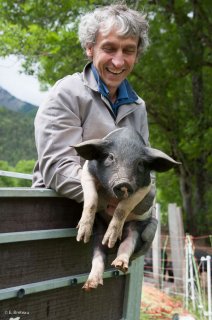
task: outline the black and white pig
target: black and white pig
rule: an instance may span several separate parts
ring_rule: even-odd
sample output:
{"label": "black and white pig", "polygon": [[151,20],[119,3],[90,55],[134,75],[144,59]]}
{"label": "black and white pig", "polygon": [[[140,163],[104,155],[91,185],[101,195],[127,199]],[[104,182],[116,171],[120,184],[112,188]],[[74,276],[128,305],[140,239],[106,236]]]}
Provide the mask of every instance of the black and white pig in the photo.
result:
{"label": "black and white pig", "polygon": [[[155,186],[151,179],[151,171],[164,172],[180,164],[161,151],[146,146],[140,134],[132,129],[122,128],[112,132],[102,139],[97,139],[86,141],[74,146],[79,155],[87,160],[83,167],[81,181],[84,194],[84,205],[82,215],[78,225],[77,241],[81,241],[88,242],[92,233],[95,219],[96,218],[94,234],[94,250],[91,271],[87,280],[83,287],[86,291],[96,287],[100,284],[103,284],[104,263],[108,248],[112,248],[118,240],[120,241],[117,257],[111,264],[125,273],[128,269],[129,261],[132,254],[144,249],[149,248],[154,237],[157,226],[157,220],[151,215],[155,197]],[[111,203],[116,203],[113,213],[106,207]]]}

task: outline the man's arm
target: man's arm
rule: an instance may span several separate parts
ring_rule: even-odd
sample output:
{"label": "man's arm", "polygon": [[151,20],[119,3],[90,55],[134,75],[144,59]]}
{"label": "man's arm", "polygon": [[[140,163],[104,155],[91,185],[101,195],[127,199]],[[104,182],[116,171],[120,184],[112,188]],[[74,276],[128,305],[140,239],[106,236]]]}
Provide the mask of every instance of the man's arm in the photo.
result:
{"label": "man's arm", "polygon": [[74,148],[69,146],[80,143],[82,140],[82,132],[81,121],[78,113],[77,112],[78,105],[66,90],[64,90],[62,85],[60,82],[59,85],[55,85],[51,91],[47,99],[41,105],[36,116],[35,123],[35,137],[38,155],[39,169],[46,187],[54,190],[64,196],[75,200],[78,202],[83,202],[83,193],[80,178],[81,180],[81,167],[80,158],[77,154]]}

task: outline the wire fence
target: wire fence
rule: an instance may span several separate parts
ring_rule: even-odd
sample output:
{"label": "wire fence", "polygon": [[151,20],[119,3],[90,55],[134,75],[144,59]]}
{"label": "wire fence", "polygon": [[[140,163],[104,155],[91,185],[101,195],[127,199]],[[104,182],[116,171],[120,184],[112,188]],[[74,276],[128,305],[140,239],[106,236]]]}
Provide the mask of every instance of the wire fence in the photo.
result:
{"label": "wire fence", "polygon": [[[189,309],[198,314],[199,319],[203,319],[212,320],[211,289],[211,275],[212,271],[211,264],[211,254],[212,250],[211,241],[211,235],[209,235],[198,237],[194,237],[187,235],[183,237],[184,249],[183,256],[184,258],[181,267],[173,269],[173,262],[178,261],[178,257],[171,255],[171,249],[169,236],[165,235],[161,235],[161,255],[159,272],[154,272],[153,266],[154,262],[151,250],[145,257],[144,274],[146,282],[150,282],[169,294],[182,297],[183,299],[185,308]],[[205,243],[210,243],[210,245],[203,244],[199,246],[196,245],[197,239],[206,240]],[[182,271],[183,277],[179,277],[175,275],[176,269]]]}

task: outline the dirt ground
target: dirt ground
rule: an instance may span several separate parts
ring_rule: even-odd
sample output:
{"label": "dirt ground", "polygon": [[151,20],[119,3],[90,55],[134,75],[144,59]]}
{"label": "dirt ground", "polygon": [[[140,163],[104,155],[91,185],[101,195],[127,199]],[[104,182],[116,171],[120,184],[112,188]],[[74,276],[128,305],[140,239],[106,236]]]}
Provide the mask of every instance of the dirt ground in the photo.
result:
{"label": "dirt ground", "polygon": [[190,314],[183,308],[183,304],[180,300],[171,297],[165,293],[154,287],[151,284],[145,283],[143,285],[142,291],[141,314],[145,314],[149,316],[148,319],[152,320],[163,319],[163,320],[168,319],[172,319],[172,318],[174,314],[178,314],[181,316],[188,316],[188,319],[192,319],[198,320],[193,317],[189,317]]}

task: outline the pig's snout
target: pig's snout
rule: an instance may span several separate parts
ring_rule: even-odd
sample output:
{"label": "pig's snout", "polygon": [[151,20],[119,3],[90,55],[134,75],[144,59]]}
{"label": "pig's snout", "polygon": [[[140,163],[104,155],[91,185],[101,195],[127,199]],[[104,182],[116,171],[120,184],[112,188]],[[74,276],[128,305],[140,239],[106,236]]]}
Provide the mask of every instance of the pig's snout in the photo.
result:
{"label": "pig's snout", "polygon": [[127,198],[133,193],[133,189],[129,183],[120,183],[113,187],[113,191],[117,198],[119,199],[123,199]]}

